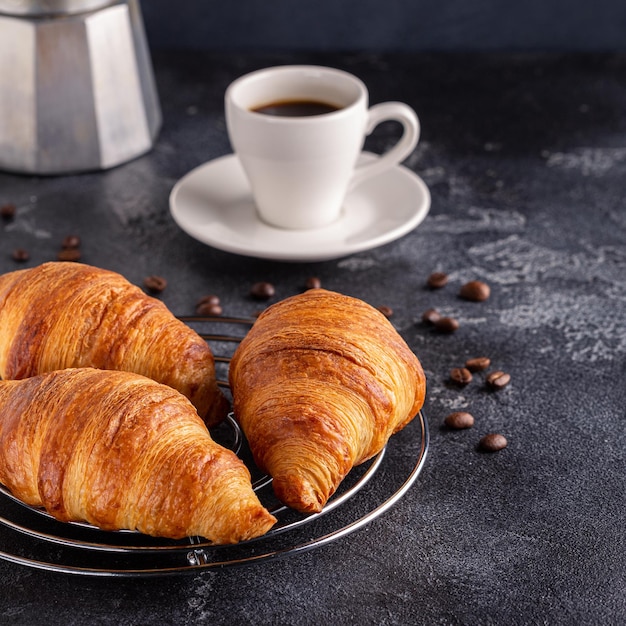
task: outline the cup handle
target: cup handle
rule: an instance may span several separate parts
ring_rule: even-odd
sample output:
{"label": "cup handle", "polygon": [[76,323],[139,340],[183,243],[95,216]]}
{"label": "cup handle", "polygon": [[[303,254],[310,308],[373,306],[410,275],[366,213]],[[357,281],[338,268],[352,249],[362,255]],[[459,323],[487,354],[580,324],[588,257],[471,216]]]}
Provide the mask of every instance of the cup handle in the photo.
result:
{"label": "cup handle", "polygon": [[414,149],[418,143],[420,132],[420,122],[415,112],[409,105],[399,102],[387,102],[373,105],[368,111],[368,119],[366,129],[366,135],[370,134],[378,124],[384,121],[399,121],[403,127],[403,134],[397,143],[387,152],[373,162],[364,164],[356,167],[350,182],[350,189],[359,184],[366,179],[376,175],[396,165],[405,159]]}

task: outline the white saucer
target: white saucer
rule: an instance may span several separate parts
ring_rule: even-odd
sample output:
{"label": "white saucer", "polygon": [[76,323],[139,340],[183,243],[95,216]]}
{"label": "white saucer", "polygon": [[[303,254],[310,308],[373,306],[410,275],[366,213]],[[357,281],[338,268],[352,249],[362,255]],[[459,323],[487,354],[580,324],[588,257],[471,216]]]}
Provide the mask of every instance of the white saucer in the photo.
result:
{"label": "white saucer", "polygon": [[[336,222],[325,227],[312,230],[285,230],[268,225],[258,218],[245,174],[236,156],[228,155],[199,166],[182,178],[174,187],[170,195],[170,208],[172,216],[180,228],[194,238],[214,248],[247,256],[285,261],[315,262],[337,258],[385,244],[407,234],[423,221],[430,208],[430,193],[424,181],[404,166],[397,166],[355,187],[346,198],[342,215]],[[379,158],[371,153],[364,153],[360,158],[366,161]]]}

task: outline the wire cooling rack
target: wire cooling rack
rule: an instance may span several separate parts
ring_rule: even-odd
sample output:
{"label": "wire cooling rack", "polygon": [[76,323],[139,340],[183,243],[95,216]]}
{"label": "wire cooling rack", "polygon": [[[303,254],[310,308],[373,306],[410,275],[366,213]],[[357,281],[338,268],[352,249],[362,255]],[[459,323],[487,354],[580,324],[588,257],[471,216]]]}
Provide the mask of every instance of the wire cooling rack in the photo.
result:
{"label": "wire cooling rack", "polygon": [[[254,490],[261,501],[278,520],[275,526],[264,536],[232,546],[216,546],[199,537],[191,537],[178,541],[150,537],[134,531],[106,532],[84,523],[60,523],[43,511],[24,505],[0,485],[0,559],[32,568],[77,575],[107,577],[143,577],[198,573],[202,571],[267,562],[321,547],[357,531],[393,507],[415,483],[423,467],[428,449],[429,435],[426,421],[421,411],[407,427],[395,435],[377,456],[352,470],[320,513],[301,514],[283,505],[274,497],[270,477],[261,473],[254,464],[244,436],[232,415],[211,433],[215,440],[236,452],[251,471]],[[215,355],[218,383],[228,395],[228,365],[234,349],[254,320],[241,318],[215,317],[186,317],[181,319],[196,329],[212,348]]]}

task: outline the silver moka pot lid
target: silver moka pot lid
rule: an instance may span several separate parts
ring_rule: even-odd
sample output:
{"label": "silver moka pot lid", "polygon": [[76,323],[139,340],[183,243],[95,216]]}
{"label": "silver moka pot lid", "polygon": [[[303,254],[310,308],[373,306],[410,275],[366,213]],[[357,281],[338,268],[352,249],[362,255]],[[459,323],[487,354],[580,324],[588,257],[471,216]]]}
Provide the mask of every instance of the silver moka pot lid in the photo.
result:
{"label": "silver moka pot lid", "polygon": [[98,9],[113,3],[112,0],[4,0],[0,0],[0,13],[14,15],[27,16],[67,15],[91,11]]}
{"label": "silver moka pot lid", "polygon": [[161,113],[138,0],[0,0],[0,170],[37,174],[59,174],[108,169],[134,158],[150,150],[161,126]]}

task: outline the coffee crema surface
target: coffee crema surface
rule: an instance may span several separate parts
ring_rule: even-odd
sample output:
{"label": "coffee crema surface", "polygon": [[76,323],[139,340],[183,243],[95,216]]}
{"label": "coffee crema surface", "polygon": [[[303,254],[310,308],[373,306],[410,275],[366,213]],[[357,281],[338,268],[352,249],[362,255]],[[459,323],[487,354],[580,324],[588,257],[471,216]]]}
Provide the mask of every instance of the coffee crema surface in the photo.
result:
{"label": "coffee crema surface", "polygon": [[322,115],[337,111],[340,107],[325,102],[313,100],[287,100],[283,101],[277,101],[249,109],[254,112],[273,116],[292,117],[304,117]]}

